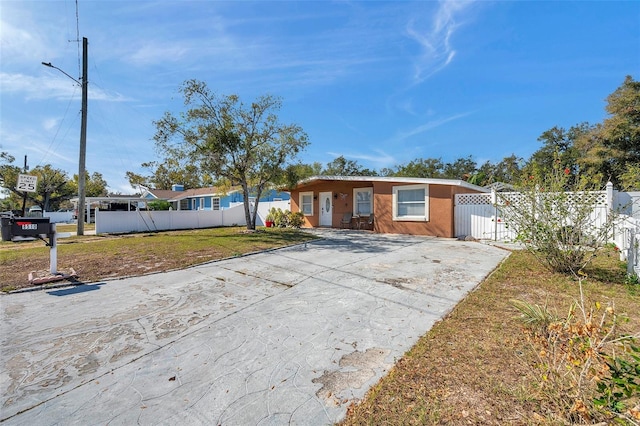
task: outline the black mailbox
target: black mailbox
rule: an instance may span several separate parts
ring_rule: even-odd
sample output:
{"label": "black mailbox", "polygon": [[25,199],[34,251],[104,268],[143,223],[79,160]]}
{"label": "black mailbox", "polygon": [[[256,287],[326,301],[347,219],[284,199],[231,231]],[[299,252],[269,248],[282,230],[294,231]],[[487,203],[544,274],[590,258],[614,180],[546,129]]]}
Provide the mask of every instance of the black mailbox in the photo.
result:
{"label": "black mailbox", "polygon": [[2,241],[11,241],[11,219],[10,217],[6,217],[2,216],[4,217],[0,217],[0,225],[1,237]]}
{"label": "black mailbox", "polygon": [[2,241],[9,241],[14,237],[36,237],[40,235],[48,235],[52,234],[52,225],[49,218],[12,217],[14,218],[2,218]]}

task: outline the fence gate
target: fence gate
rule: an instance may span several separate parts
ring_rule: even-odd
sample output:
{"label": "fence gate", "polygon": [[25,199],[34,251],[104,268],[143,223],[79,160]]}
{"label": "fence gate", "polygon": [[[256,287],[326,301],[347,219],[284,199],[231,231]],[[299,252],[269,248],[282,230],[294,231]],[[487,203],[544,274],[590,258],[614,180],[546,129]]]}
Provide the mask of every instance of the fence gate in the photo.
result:
{"label": "fence gate", "polygon": [[495,226],[496,208],[492,202],[492,194],[486,193],[475,193],[473,194],[456,194],[455,198],[454,215],[454,229],[456,237],[469,236],[480,239],[494,239],[496,234]]}

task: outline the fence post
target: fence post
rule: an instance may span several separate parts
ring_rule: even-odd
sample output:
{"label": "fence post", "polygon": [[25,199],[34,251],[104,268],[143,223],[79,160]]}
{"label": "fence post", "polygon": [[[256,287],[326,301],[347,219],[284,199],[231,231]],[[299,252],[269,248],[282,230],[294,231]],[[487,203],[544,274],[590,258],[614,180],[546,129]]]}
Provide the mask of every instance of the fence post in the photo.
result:
{"label": "fence post", "polygon": [[496,189],[492,187],[491,190],[491,201],[494,206],[494,241],[497,241],[498,225],[498,211],[497,194]]}
{"label": "fence post", "polygon": [[614,191],[612,182],[608,181],[606,185],[606,196],[608,209],[611,211],[613,210],[613,199]]}
{"label": "fence post", "polygon": [[[614,191],[612,182],[608,181],[606,185],[606,204],[607,202],[606,218],[607,222],[614,219],[612,217],[614,201]],[[611,227],[611,233],[610,238],[612,242],[616,237],[616,223],[613,223]]]}

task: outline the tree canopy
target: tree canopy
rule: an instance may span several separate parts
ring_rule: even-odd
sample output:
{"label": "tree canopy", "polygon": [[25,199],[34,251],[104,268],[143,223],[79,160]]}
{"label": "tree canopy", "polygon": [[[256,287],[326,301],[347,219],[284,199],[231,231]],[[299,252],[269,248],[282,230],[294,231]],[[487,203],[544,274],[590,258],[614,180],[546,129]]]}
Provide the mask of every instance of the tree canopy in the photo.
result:
{"label": "tree canopy", "polygon": [[[78,187],[78,176],[74,175],[71,180],[64,170],[54,168],[49,164],[33,168],[27,173],[38,178],[35,193],[26,192],[26,198],[29,205],[37,205],[46,211],[53,211],[58,209],[61,205],[77,195]],[[6,152],[0,152],[0,187],[4,187],[8,197],[2,200],[2,210],[16,210],[22,207],[22,198],[24,193],[16,189],[19,174],[23,173],[23,169],[13,164],[16,158]],[[107,183],[98,171],[91,174],[87,171],[85,191],[86,196],[94,197],[107,195]]]}
{"label": "tree canopy", "polygon": [[339,156],[327,164],[325,168],[321,172],[322,175],[331,176],[375,176],[378,174],[376,171],[365,168],[353,160],[348,160],[343,156]]}
{"label": "tree canopy", "polygon": [[[154,138],[157,147],[168,158],[187,160],[198,167],[201,173],[208,173],[218,183],[228,186],[238,185],[242,188],[247,228],[254,230],[259,198],[268,185],[283,178],[286,163],[294,159],[308,144],[307,134],[297,124],[281,124],[275,114],[281,107],[281,99],[270,95],[261,96],[249,105],[245,105],[236,94],[219,96],[210,90],[206,83],[196,80],[187,80],[180,89],[184,97],[184,104],[187,109],[176,116],[169,112],[155,122],[156,132]],[[251,210],[250,197],[256,198]]]}
{"label": "tree canopy", "polygon": [[163,162],[154,161],[143,163],[141,166],[150,172],[146,175],[137,174],[129,171],[126,172],[126,177],[132,187],[137,187],[141,186],[166,190],[171,189],[173,184],[181,184],[186,189],[190,189],[214,185],[211,177],[205,173],[202,173],[197,165],[177,158],[164,158]]}

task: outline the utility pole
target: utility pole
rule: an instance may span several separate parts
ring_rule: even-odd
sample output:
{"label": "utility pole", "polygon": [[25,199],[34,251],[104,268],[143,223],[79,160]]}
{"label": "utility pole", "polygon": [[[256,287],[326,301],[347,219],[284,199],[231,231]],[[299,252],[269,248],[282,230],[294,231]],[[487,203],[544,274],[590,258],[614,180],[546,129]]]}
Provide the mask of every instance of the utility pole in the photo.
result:
{"label": "utility pole", "polygon": [[82,85],[82,99],[81,122],[80,147],[79,160],[78,191],[78,207],[77,230],[77,235],[84,235],[84,221],[86,216],[85,197],[86,175],[85,162],[86,164],[86,143],[87,121],[88,89],[88,39],[83,36],[83,46],[82,77],[81,81]]}
{"label": "utility pole", "polygon": [[[26,215],[26,200],[27,194],[25,190],[23,193],[22,213],[22,217],[25,217]],[[25,155],[24,160],[24,168],[23,170],[25,174],[26,174],[28,170],[27,159],[27,155]]]}
{"label": "utility pole", "polygon": [[86,173],[85,167],[86,159],[86,143],[87,121],[88,87],[88,39],[83,36],[83,65],[81,81],[79,81],[61,69],[49,63],[42,62],[42,65],[58,70],[81,86],[82,90],[81,124],[80,145],[79,161],[78,184],[78,206],[77,229],[77,235],[84,235],[84,222],[86,215],[85,199]]}

